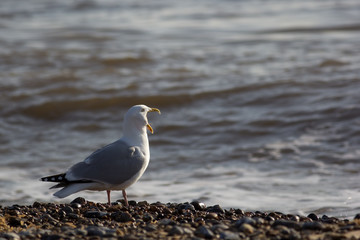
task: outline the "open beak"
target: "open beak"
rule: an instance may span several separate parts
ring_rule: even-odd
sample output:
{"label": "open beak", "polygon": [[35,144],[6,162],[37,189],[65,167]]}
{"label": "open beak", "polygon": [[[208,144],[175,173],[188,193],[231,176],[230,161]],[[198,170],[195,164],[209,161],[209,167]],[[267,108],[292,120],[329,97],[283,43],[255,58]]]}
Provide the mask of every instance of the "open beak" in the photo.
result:
{"label": "open beak", "polygon": [[151,109],[147,112],[155,112],[155,111],[159,113],[160,114],[161,114],[160,110],[156,108],[149,108]]}
{"label": "open beak", "polygon": [[153,134],[153,130],[151,126],[149,125],[151,124],[147,124],[146,126],[151,133]]}
{"label": "open beak", "polygon": [[[156,108],[149,108],[151,109],[147,112],[159,112],[157,113],[161,114],[160,110]],[[154,131],[153,130],[149,123],[146,125],[146,126],[151,133],[153,134]]]}

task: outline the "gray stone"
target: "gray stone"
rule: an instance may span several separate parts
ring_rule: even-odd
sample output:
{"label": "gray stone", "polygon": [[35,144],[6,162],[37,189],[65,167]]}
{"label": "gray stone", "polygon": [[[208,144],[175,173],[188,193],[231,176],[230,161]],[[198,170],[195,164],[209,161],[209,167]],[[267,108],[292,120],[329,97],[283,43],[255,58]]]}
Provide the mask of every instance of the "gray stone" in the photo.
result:
{"label": "gray stone", "polygon": [[52,217],[52,216],[48,214],[45,214],[41,217],[43,220],[47,220],[49,222],[59,222],[57,220]]}
{"label": "gray stone", "polygon": [[36,201],[35,201],[32,206],[34,207],[32,208],[39,208],[41,205],[41,203],[40,203]]}
{"label": "gray stone", "polygon": [[39,232],[37,232],[41,235],[49,235],[53,232],[51,230],[47,229],[39,229]]}
{"label": "gray stone", "polygon": [[172,235],[180,235],[184,234],[184,229],[181,227],[175,225],[170,231],[169,234]]}
{"label": "gray stone", "polygon": [[12,218],[11,216],[8,220],[8,225],[14,227],[20,227],[25,224],[24,223],[21,219],[22,218],[12,216]]}
{"label": "gray stone", "polygon": [[230,231],[223,231],[225,232],[221,232],[220,235],[220,239],[229,240],[236,240],[240,239],[240,236],[237,234]]}
{"label": "gray stone", "polygon": [[42,239],[51,240],[56,240],[63,239],[66,237],[64,235],[53,234],[49,235]]}
{"label": "gray stone", "polygon": [[127,222],[134,221],[134,219],[130,213],[126,212],[117,212],[112,214],[112,218],[116,221],[121,222]]}
{"label": "gray stone", "polygon": [[150,221],[154,220],[154,218],[151,214],[147,213],[146,212],[143,216],[143,218],[142,218],[144,222],[152,222]]}
{"label": "gray stone", "polygon": [[67,214],[72,213],[74,212],[73,208],[69,206],[65,206],[63,209],[63,212],[64,210]]}
{"label": "gray stone", "polygon": [[73,209],[77,209],[81,208],[82,205],[80,203],[74,202],[75,203],[71,203],[70,205]]}
{"label": "gray stone", "polygon": [[151,232],[152,232],[157,230],[157,226],[154,224],[148,224],[145,228],[146,231]]}
{"label": "gray stone", "polygon": [[222,213],[222,214],[226,212],[218,205],[214,205],[214,206],[208,208],[207,211],[209,212]]}
{"label": "gray stone", "polygon": [[71,203],[71,204],[76,203],[80,203],[78,204],[82,205],[86,204],[86,200],[85,199],[81,197],[78,197],[74,199]]}
{"label": "gray stone", "polygon": [[114,229],[105,228],[104,231],[105,229],[105,233],[104,237],[116,237],[116,230]]}
{"label": "gray stone", "polygon": [[186,203],[179,205],[178,209],[182,209],[187,210],[195,211],[195,208],[192,204]]}
{"label": "gray stone", "polygon": [[307,217],[313,220],[314,221],[318,221],[319,219],[317,215],[313,213],[310,213]]}
{"label": "gray stone", "polygon": [[91,218],[101,218],[105,217],[108,213],[107,212],[95,211],[87,211],[84,215],[84,217]]}
{"label": "gray stone", "polygon": [[99,236],[101,237],[105,235],[106,234],[106,230],[102,227],[92,226],[86,228],[87,232],[87,236]]}
{"label": "gray stone", "polygon": [[169,219],[161,219],[158,223],[161,225],[175,225],[176,224],[173,220]]}
{"label": "gray stone", "polygon": [[249,224],[245,223],[241,225],[239,229],[240,231],[245,233],[246,234],[252,234],[254,231],[254,227],[253,227]]}
{"label": "gray stone", "polygon": [[301,227],[299,223],[292,221],[285,220],[281,219],[275,221],[274,222],[272,225],[274,227],[279,226],[283,226],[297,230],[301,229]]}
{"label": "gray stone", "polygon": [[262,225],[266,222],[265,221],[263,218],[259,217],[254,217],[253,220],[254,220],[256,225]]}
{"label": "gray stone", "polygon": [[206,205],[204,203],[196,201],[194,201],[190,203],[195,207],[196,210],[201,211],[202,211],[206,209]]}
{"label": "gray stone", "polygon": [[4,237],[9,240],[19,240],[21,239],[19,235],[15,233],[4,233],[3,236]]}
{"label": "gray stone", "polygon": [[193,235],[193,231],[192,228],[183,227],[185,228],[183,228],[184,234]]}
{"label": "gray stone", "polygon": [[315,221],[317,222],[306,222],[302,225],[302,229],[313,230],[321,230],[325,227],[324,226],[322,223]]}
{"label": "gray stone", "polygon": [[214,237],[214,235],[212,231],[205,226],[201,226],[196,229],[195,234],[196,236],[205,238],[210,239]]}
{"label": "gray stone", "polygon": [[256,223],[257,222],[253,219],[248,217],[244,217],[242,218],[241,218],[234,223],[235,227],[238,228],[243,224],[248,224],[252,226],[254,226]]}
{"label": "gray stone", "polygon": [[218,223],[220,224],[213,225],[210,229],[215,233],[219,233],[224,231],[225,230],[229,229],[230,228],[226,225],[222,223]]}
{"label": "gray stone", "polygon": [[88,233],[87,230],[83,229],[76,229],[75,232],[77,235],[85,236],[89,234]]}
{"label": "gray stone", "polygon": [[67,217],[71,219],[78,219],[81,217],[77,214],[73,213],[69,213],[68,215],[67,213]]}

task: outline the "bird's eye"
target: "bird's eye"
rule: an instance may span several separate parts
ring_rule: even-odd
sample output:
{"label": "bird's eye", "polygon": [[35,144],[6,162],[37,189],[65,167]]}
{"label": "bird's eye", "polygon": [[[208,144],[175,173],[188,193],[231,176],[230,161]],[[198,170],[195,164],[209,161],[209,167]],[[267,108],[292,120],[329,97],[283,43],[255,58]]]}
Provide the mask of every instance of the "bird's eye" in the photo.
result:
{"label": "bird's eye", "polygon": [[144,107],[142,110],[141,108],[141,112],[145,112],[145,111]]}

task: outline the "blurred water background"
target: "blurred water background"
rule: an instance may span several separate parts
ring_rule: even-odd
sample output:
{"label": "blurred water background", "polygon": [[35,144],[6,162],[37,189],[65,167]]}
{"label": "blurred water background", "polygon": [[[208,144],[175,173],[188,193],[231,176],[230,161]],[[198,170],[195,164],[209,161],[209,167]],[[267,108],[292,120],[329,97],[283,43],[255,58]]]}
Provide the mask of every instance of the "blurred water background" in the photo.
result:
{"label": "blurred water background", "polygon": [[[248,210],[274,210],[289,213],[306,214],[312,212],[340,217],[352,217],[360,211],[360,2],[356,0],[293,1],[281,0],[202,0],[192,1],[152,0],[90,0],[64,1],[42,0],[1,0],[0,6],[0,205],[29,204],[35,201],[57,201],[68,202],[79,195],[93,201],[106,202],[106,192],[82,192],[62,200],[52,196],[51,184],[38,182],[39,177],[64,171],[71,165],[82,160],[98,148],[121,137],[123,115],[131,105],[141,103],[161,109],[162,115],[148,114],[155,132],[150,138],[151,162],[142,179],[127,190],[130,199],[169,202],[202,201],[209,205],[216,204]],[[122,198],[120,192],[113,192],[113,200]]]}

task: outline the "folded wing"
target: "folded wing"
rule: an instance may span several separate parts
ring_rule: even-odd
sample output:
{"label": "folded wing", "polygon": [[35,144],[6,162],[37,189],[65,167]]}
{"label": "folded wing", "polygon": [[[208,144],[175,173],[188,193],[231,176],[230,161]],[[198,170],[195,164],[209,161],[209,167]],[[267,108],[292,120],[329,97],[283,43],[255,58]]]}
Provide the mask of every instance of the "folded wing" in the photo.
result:
{"label": "folded wing", "polygon": [[83,161],[74,165],[67,171],[65,177],[68,182],[77,181],[93,181],[108,184],[120,184],[125,182],[130,179],[140,171],[146,163],[145,157],[138,147],[130,147],[124,142],[119,140],[96,151]]}

